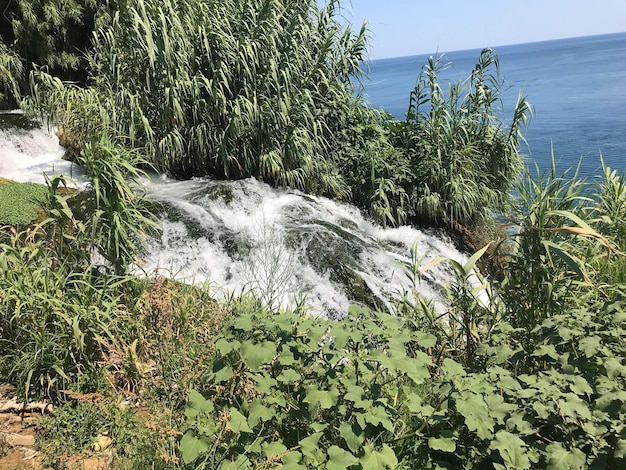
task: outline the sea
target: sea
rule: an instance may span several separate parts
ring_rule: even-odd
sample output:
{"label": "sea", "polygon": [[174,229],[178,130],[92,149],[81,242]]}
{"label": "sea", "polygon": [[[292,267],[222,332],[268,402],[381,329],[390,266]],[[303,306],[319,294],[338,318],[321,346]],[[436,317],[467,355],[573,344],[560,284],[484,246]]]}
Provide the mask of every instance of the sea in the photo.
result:
{"label": "sea", "polygon": [[[500,73],[504,80],[504,91],[500,105],[500,117],[505,122],[512,117],[516,100],[520,91],[533,106],[534,112],[525,134],[527,143],[520,148],[530,172],[536,175],[536,166],[542,172],[549,171],[553,155],[558,175],[568,171],[570,175],[579,164],[579,176],[592,180],[602,174],[601,155],[606,165],[622,174],[626,173],[626,32],[615,34],[564,39],[498,47],[493,47],[500,60]],[[363,81],[363,96],[375,107],[384,109],[402,121],[408,109],[410,92],[414,89],[421,69],[427,62],[429,56],[438,57],[441,53],[374,60],[364,66],[367,76]],[[468,79],[479,57],[481,49],[444,52],[442,62],[449,65],[440,76],[444,90],[452,83]]]}

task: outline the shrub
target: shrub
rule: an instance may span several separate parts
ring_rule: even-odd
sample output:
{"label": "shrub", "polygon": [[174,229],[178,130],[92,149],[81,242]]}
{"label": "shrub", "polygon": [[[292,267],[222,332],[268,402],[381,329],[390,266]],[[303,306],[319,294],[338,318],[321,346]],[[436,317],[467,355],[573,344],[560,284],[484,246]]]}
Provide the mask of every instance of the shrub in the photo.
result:
{"label": "shrub", "polygon": [[236,315],[216,338],[216,356],[200,391],[192,390],[186,412],[189,426],[180,443],[183,460],[200,468],[257,468],[281,463],[290,468],[346,468],[360,465],[364,468],[393,468],[398,461],[391,444],[397,439],[404,439],[422,423],[418,418],[413,424],[402,420],[409,412],[422,412],[420,388],[429,378],[430,358],[422,351],[433,343],[431,335],[406,332],[404,319],[381,313],[375,314],[352,306],[349,316],[338,322],[309,318],[287,313],[276,315],[248,307],[236,311]]}
{"label": "shrub", "polygon": [[502,208],[522,168],[522,161],[518,151],[519,140],[531,108],[523,97],[519,97],[510,124],[506,125],[496,116],[495,107],[502,92],[502,80],[499,74],[499,60],[491,49],[484,49],[470,77],[464,82],[451,85],[446,95],[439,82],[439,75],[442,69],[441,57],[437,59],[431,58],[421,72],[415,90],[411,92],[409,107],[405,123],[394,125],[393,142],[396,147],[403,149],[410,163],[411,175],[405,187],[410,197],[412,214],[422,220],[452,226],[459,224],[471,226],[490,216],[490,211]]}
{"label": "shrub", "polygon": [[19,103],[20,91],[26,89],[27,77],[22,72],[28,73],[34,66],[44,66],[54,74],[69,79],[85,80],[85,65],[84,54],[88,50],[92,33],[98,27],[107,22],[107,13],[114,2],[109,0],[103,2],[92,0],[23,0],[4,2],[0,19],[0,84],[2,84],[6,65],[5,59],[16,59],[15,65],[9,71],[15,85],[15,98]]}
{"label": "shrub", "polygon": [[18,183],[0,178],[0,225],[6,224],[17,225],[25,225],[35,221],[36,217],[41,216],[43,206],[47,203],[48,190],[45,186],[33,183]]}
{"label": "shrub", "polygon": [[[178,176],[207,175],[230,178],[256,176],[269,182],[336,195],[348,193],[338,170],[337,161],[345,146],[340,131],[356,104],[349,78],[358,73],[365,46],[365,28],[354,34],[337,20],[340,4],[334,0],[321,9],[316,1],[268,0],[235,1],[133,0],[126,3],[116,14],[111,26],[98,31],[90,60],[91,88],[87,90],[65,89],[60,83],[40,74],[38,98],[41,106],[48,100],[47,110],[60,124],[85,142],[90,140],[94,128],[109,129],[108,134],[128,145],[145,148],[149,159],[156,167]],[[63,103],[71,103],[69,115]]]}

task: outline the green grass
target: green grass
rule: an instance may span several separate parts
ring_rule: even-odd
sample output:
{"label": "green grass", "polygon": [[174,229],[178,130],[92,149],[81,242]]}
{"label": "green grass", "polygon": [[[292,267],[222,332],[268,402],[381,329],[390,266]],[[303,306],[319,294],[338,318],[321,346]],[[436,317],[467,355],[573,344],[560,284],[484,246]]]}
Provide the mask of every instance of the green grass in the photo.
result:
{"label": "green grass", "polygon": [[33,183],[20,183],[2,178],[0,178],[0,225],[21,225],[33,222],[38,216],[38,209],[40,209],[46,200],[48,195],[48,188],[44,185]]}

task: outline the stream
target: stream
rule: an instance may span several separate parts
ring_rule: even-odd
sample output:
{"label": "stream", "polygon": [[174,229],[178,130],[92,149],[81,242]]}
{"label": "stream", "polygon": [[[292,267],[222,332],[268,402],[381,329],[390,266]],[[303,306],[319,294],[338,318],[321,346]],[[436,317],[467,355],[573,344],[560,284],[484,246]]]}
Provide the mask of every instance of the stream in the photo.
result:
{"label": "stream", "polygon": [[[389,229],[380,228],[354,206],[325,198],[312,196],[293,190],[271,187],[252,178],[235,181],[219,181],[203,178],[179,181],[154,173],[142,183],[149,198],[160,203],[161,211],[159,215],[162,231],[159,237],[146,239],[145,248],[133,270],[138,274],[150,275],[156,272],[178,280],[203,286],[217,297],[235,295],[251,290],[268,307],[292,308],[297,305],[306,305],[311,313],[334,319],[343,317],[352,303],[383,308],[412,287],[404,272],[401,264],[411,262],[411,247],[416,246],[418,258],[422,266],[441,256],[464,262],[468,257],[457,250],[451,240],[440,232],[404,227]],[[54,133],[14,112],[0,115],[0,176],[18,181],[45,182],[44,175],[62,174],[73,179],[79,189],[88,184],[78,166],[62,159],[64,152]],[[446,285],[452,278],[452,270],[446,262],[425,271],[419,286],[419,293],[443,309]]]}

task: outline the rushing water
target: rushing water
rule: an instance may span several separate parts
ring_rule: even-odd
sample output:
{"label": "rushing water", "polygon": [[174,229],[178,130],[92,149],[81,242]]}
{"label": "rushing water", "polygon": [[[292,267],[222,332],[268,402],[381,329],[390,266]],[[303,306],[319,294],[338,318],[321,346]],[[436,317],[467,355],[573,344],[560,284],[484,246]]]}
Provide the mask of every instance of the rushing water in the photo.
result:
{"label": "rushing water", "polygon": [[[217,295],[254,290],[268,305],[288,307],[304,300],[314,313],[333,318],[344,316],[350,304],[356,302],[370,306],[383,305],[409,288],[409,283],[401,268],[401,263],[411,261],[410,247],[416,244],[423,266],[438,257],[450,257],[462,262],[466,259],[444,235],[409,228],[383,229],[373,224],[354,207],[324,198],[309,196],[296,191],[276,189],[253,179],[225,182],[202,179],[176,181],[154,174],[145,184],[149,197],[161,203],[163,210],[161,216],[162,236],[146,241],[146,248],[136,272],[158,272],[177,279],[204,285]],[[44,181],[43,174],[61,173],[81,179],[78,168],[62,160],[63,151],[53,134],[37,127],[25,129],[7,125],[0,125],[0,175],[22,181]],[[440,264],[425,273],[419,289],[422,295],[440,305],[445,285],[452,275],[446,264]]]}

